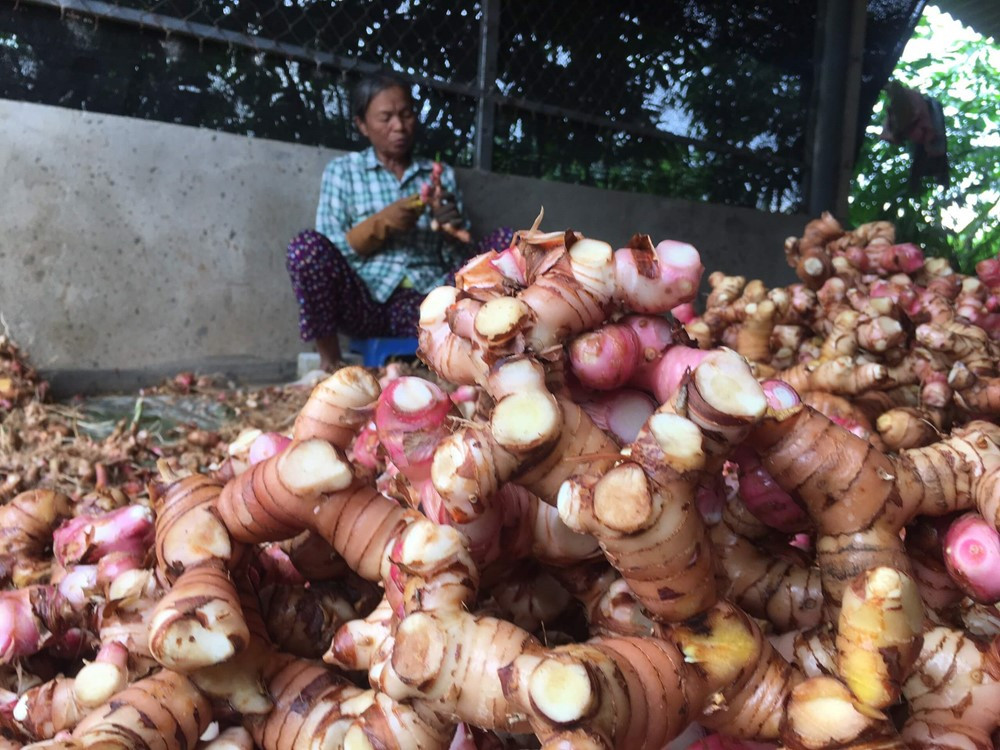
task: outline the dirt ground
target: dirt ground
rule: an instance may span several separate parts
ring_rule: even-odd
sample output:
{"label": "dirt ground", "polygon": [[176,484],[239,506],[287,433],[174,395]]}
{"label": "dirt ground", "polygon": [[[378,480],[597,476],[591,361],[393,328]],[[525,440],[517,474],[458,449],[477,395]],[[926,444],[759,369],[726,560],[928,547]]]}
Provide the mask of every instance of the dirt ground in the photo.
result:
{"label": "dirt ground", "polygon": [[117,486],[133,498],[146,493],[146,484],[156,473],[158,460],[182,471],[211,471],[227,458],[229,444],[245,429],[287,431],[305,402],[317,378],[295,383],[254,387],[238,386],[220,376],[181,373],[157,386],[130,393],[55,401],[47,397],[47,386],[31,366],[28,357],[6,336],[0,336],[0,503],[22,491],[38,487],[54,488],[77,498],[94,489]]}

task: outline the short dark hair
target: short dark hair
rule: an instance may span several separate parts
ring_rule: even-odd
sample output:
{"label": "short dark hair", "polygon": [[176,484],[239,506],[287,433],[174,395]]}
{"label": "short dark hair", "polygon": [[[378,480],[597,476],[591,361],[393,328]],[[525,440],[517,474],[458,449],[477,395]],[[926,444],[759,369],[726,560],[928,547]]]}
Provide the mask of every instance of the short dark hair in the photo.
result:
{"label": "short dark hair", "polygon": [[352,116],[363,120],[373,98],[383,91],[392,88],[400,88],[405,91],[412,101],[413,97],[411,87],[400,78],[390,73],[378,73],[367,75],[359,80],[352,89],[350,102]]}

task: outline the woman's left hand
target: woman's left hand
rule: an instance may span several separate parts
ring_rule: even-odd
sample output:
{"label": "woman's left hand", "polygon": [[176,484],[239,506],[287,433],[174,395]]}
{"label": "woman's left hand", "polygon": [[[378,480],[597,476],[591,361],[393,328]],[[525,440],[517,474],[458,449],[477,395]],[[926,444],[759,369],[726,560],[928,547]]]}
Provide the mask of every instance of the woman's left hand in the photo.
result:
{"label": "woman's left hand", "polygon": [[463,219],[459,212],[454,194],[445,190],[438,184],[433,191],[429,199],[429,204],[431,211],[431,230],[436,231],[441,231],[459,242],[467,244],[471,243],[471,233],[462,227]]}
{"label": "woman's left hand", "polygon": [[458,210],[457,203],[454,194],[439,188],[432,197],[430,204],[432,219],[442,226],[452,226],[456,227],[462,223],[462,217]]}

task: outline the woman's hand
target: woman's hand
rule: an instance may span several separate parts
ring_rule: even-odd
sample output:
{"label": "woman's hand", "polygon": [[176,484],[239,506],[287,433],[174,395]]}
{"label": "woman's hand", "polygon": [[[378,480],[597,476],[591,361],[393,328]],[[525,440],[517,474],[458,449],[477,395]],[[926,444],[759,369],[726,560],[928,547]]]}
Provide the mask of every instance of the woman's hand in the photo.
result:
{"label": "woman's hand", "polygon": [[398,234],[410,231],[415,227],[422,211],[423,207],[418,195],[411,195],[398,200],[390,204],[375,216],[381,216],[384,223],[388,228],[390,234]]}
{"label": "woman's hand", "polygon": [[415,227],[423,208],[423,204],[417,194],[399,199],[349,230],[346,234],[347,243],[361,256],[373,255],[391,235],[404,233],[410,231]]}
{"label": "woman's hand", "polygon": [[453,193],[439,189],[430,203],[432,219],[442,226],[459,226],[462,222],[462,217],[458,210],[456,198]]}
{"label": "woman's hand", "polygon": [[459,212],[454,194],[445,190],[438,184],[431,193],[428,201],[432,216],[431,227],[432,231],[440,231],[463,243],[471,244],[471,234],[461,226],[463,222],[463,218]]}

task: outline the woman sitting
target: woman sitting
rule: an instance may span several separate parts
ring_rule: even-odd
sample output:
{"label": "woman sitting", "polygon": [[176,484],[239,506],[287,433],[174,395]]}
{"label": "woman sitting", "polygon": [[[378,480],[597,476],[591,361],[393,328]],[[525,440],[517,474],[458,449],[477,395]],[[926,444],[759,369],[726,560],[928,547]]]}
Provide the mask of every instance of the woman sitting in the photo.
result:
{"label": "woman sitting", "polygon": [[289,244],[286,263],[299,307],[301,339],[314,342],[323,368],[330,369],[341,357],[338,332],[354,337],[415,337],[419,305],[428,291],[441,284],[473,254],[509,245],[511,232],[500,230],[472,248],[460,195],[452,168],[413,155],[417,124],[414,101],[407,85],[389,75],[378,75],[363,79],[354,89],[351,102],[355,125],[371,145],[364,150],[333,159],[323,173],[315,230],[303,232]]}

